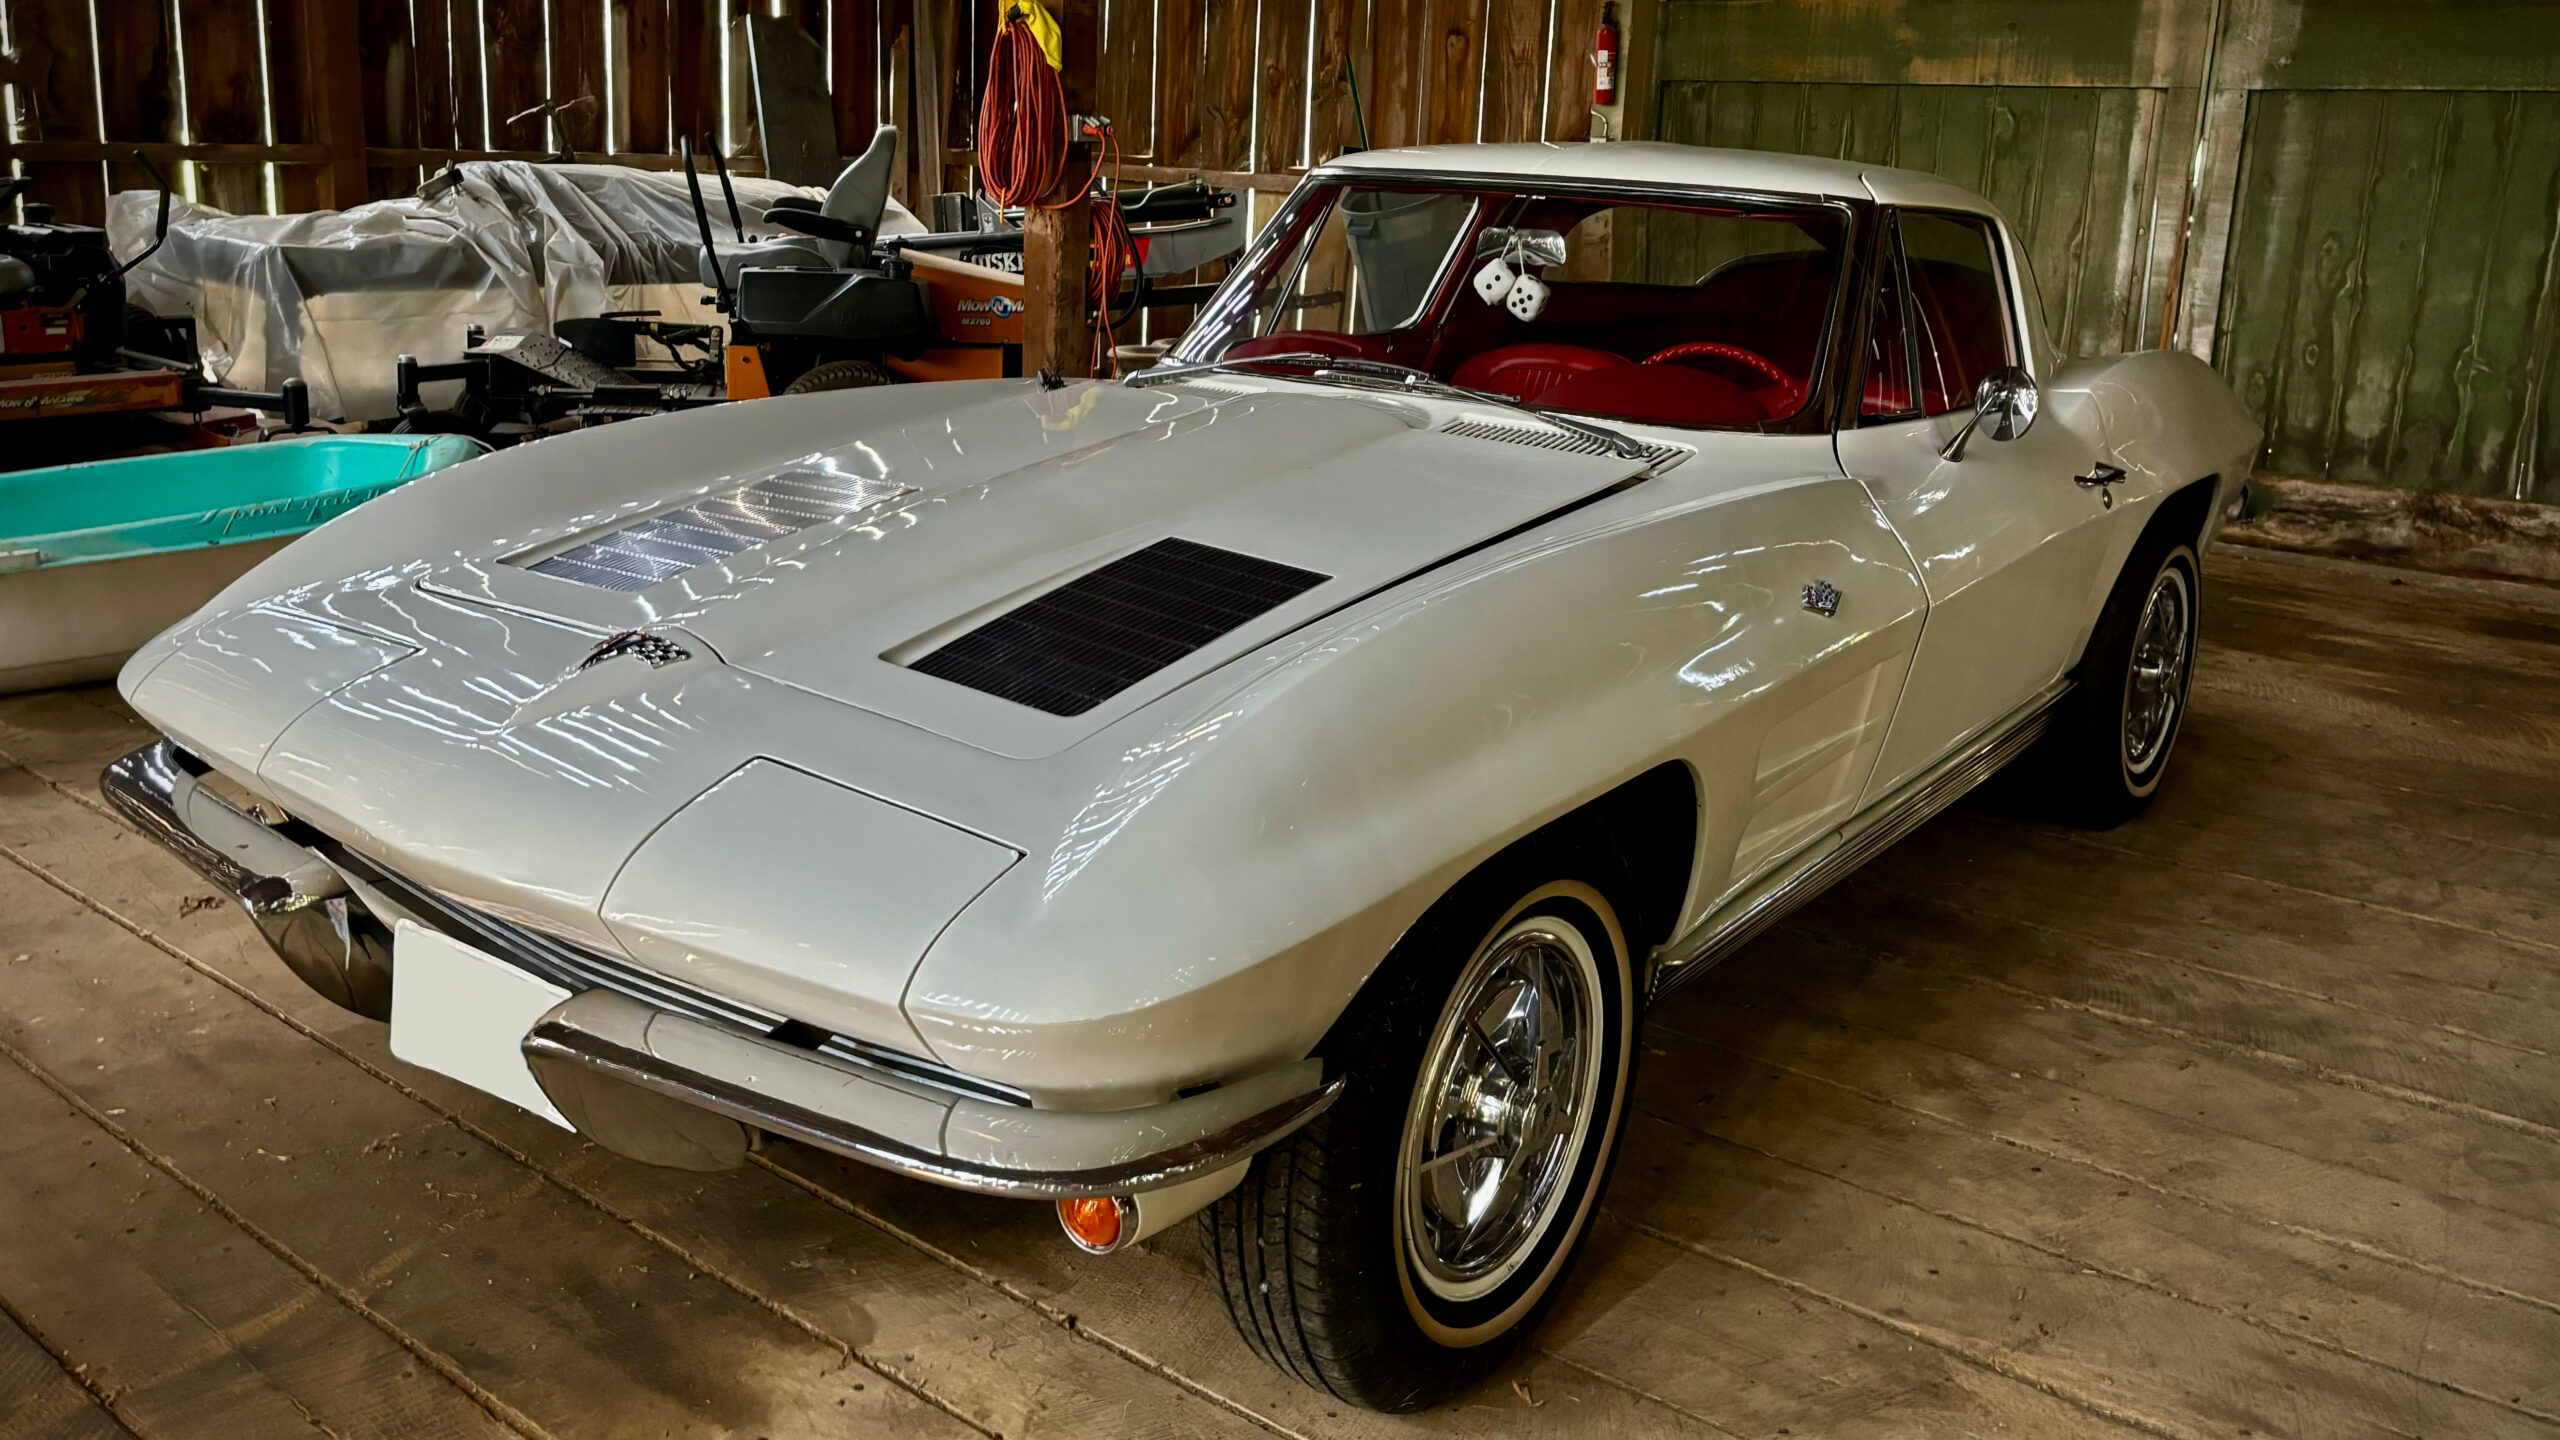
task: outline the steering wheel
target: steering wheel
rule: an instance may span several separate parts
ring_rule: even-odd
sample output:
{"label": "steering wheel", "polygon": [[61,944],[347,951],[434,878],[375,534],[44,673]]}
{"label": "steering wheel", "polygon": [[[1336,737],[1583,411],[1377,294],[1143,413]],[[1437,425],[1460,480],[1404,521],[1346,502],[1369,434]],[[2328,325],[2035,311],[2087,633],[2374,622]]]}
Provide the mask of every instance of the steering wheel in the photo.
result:
{"label": "steering wheel", "polygon": [[1710,356],[1734,361],[1756,371],[1772,383],[1793,386],[1796,380],[1773,362],[1753,351],[1734,345],[1710,341],[1694,341],[1672,345],[1650,355],[1643,363],[1653,364],[1695,356]]}

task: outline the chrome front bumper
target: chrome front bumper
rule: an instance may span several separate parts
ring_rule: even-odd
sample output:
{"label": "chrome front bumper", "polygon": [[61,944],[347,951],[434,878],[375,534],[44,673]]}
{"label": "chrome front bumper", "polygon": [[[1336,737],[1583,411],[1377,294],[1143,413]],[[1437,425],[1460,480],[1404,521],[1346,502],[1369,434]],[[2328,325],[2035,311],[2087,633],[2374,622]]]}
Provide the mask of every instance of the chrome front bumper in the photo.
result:
{"label": "chrome front bumper", "polygon": [[206,767],[165,739],[120,758],[104,771],[100,787],[112,807],[242,905],[295,972],[331,1001],[380,1019],[389,1016],[389,927],[406,919],[573,992],[535,1025],[523,1043],[527,1064],[556,1106],[601,1146],[650,1162],[704,1170],[738,1163],[750,1126],[938,1185],[1027,1199],[1139,1193],[1163,1188],[1234,1166],[1318,1116],[1341,1092],[1312,1058],[1158,1105],[1100,1113],[1032,1109],[1016,1092],[707,994],[483,914],[385,871],[298,823],[270,824],[197,782]]}

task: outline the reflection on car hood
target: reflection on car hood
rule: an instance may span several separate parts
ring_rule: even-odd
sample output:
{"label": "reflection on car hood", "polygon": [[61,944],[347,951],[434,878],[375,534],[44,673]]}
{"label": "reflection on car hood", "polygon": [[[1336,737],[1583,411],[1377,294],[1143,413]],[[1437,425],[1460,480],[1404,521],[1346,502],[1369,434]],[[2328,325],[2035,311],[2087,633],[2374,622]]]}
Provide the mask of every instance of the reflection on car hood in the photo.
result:
{"label": "reflection on car hood", "polygon": [[[1015,388],[714,481],[636,487],[617,506],[535,525],[427,573],[421,588],[600,631],[679,629],[737,668],[1013,757],[1051,753],[1137,706],[1330,609],[1640,473],[1645,461],[1574,455],[1433,433],[1421,410],[1374,399],[1185,384],[1140,391],[1109,385],[1046,393]],[[1143,641],[1151,650],[1066,715],[1023,701],[1005,668],[1055,662],[1036,646],[994,644],[1009,615],[1098,571],[1117,608],[1095,615],[1075,587],[1048,603],[1094,633],[1070,639],[1110,651]],[[950,663],[917,663],[973,637],[978,642],[974,682],[955,681]],[[1290,578],[1246,603],[1221,590],[1260,575]],[[1152,562],[1168,553],[1209,567],[1166,577]],[[1131,591],[1127,574],[1174,590],[1152,596]],[[1181,645],[1159,645],[1158,624],[1187,629]]]}

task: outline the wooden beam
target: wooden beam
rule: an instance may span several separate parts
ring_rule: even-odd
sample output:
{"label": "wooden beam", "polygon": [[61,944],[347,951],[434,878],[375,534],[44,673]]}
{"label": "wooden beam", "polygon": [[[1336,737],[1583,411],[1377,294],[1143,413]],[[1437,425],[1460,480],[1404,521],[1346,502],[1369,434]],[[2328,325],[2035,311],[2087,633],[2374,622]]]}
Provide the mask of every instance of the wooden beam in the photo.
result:
{"label": "wooden beam", "polygon": [[472,0],[419,0],[420,10],[433,7],[443,11],[450,43],[453,132],[448,136],[422,136],[426,143],[450,143],[460,146],[482,146],[489,142],[484,117],[486,84],[483,68],[479,6]]}
{"label": "wooden beam", "polygon": [[[263,141],[266,99],[261,82],[260,34],[254,4],[238,0],[177,0],[184,38],[190,135],[201,140],[222,143],[258,143]],[[201,162],[198,193],[208,203],[234,213],[262,213],[267,209],[263,169],[255,164],[227,166]]]}
{"label": "wooden beam", "polygon": [[[1116,167],[1105,166],[1105,177],[1116,174],[1123,181],[1157,184],[1178,183],[1198,179],[1219,187],[1284,194],[1294,189],[1305,176],[1304,169],[1269,172],[1241,171],[1158,163],[1124,163]],[[958,166],[974,162],[974,151],[950,150],[944,152],[947,164]],[[1090,169],[1089,157],[1082,163]]]}
{"label": "wooden beam", "polygon": [[34,141],[11,142],[0,140],[0,161],[16,158],[32,164],[89,164],[130,162],[137,150],[164,168],[186,161],[209,165],[260,165],[264,164],[317,165],[328,163],[333,153],[328,146],[306,143],[273,145],[217,143],[182,144],[166,142]]}
{"label": "wooden beam", "polygon": [[548,65],[547,92],[556,105],[567,107],[584,97],[589,103],[560,111],[556,126],[558,141],[586,158],[605,150],[605,123],[608,86],[604,74],[602,0],[549,0],[546,32]]}
{"label": "wooden beam", "polygon": [[490,130],[486,140],[493,146],[541,146],[549,144],[549,128],[539,114],[509,122],[551,97],[543,39],[545,16],[543,0],[485,0],[479,13],[485,26],[483,64],[488,96]]}
{"label": "wooden beam", "polygon": [[1050,7],[1061,27],[1063,69],[1060,76],[1069,115],[1093,114],[1099,111],[1099,62],[1103,16],[1100,0],[1054,0]]}
{"label": "wooden beam", "polygon": [[1483,65],[1483,0],[1429,0],[1424,63],[1427,86],[1425,143],[1460,143],[1476,141]]}
{"label": "wooden beam", "polygon": [[1363,103],[1367,106],[1369,143],[1374,148],[1394,148],[1422,143],[1426,135],[1429,64],[1435,52],[1429,27],[1430,0],[1376,0],[1372,30],[1373,50],[1367,67],[1359,72]]}
{"label": "wooden beam", "polygon": [[[364,140],[375,144],[406,147],[421,144],[411,83],[415,50],[407,0],[356,0],[354,25],[361,57]],[[421,177],[368,168],[365,192],[368,198],[381,198],[415,188]]]}
{"label": "wooden beam", "polygon": [[669,0],[669,36],[670,151],[679,148],[679,141],[690,139],[699,147],[705,135],[716,132],[716,97],[718,93],[717,38],[720,8],[716,0]]}
{"label": "wooden beam", "polygon": [[327,152],[314,199],[319,208],[345,209],[369,200],[365,170],[365,111],[363,95],[363,57],[352,8],[339,0],[299,0],[301,36],[305,45],[303,99],[305,112],[303,134],[319,140]]}
{"label": "wooden beam", "polygon": [[[538,163],[551,159],[550,152],[535,150],[503,150],[497,151],[399,147],[368,147],[363,153],[367,164],[385,167],[419,167],[437,171],[449,163],[479,161],[518,161]],[[681,170],[682,157],[659,154],[622,153],[608,157],[582,157],[582,163],[608,163],[634,169],[652,171]],[[734,175],[763,176],[764,168],[761,157],[746,155],[729,158],[728,165]],[[708,185],[712,168],[707,155],[696,162]]]}
{"label": "wooden beam", "polygon": [[1070,146],[1065,178],[1025,217],[1023,365],[1025,372],[1048,370],[1067,377],[1092,375],[1092,327],[1089,294],[1092,242],[1091,211],[1088,205],[1074,202],[1093,163],[1094,142],[1080,141]]}
{"label": "wooden beam", "polygon": [[830,15],[832,39],[830,90],[839,153],[848,157],[858,155],[868,146],[879,121],[879,8],[877,0],[833,0]]}
{"label": "wooden beam", "polygon": [[1156,152],[1150,88],[1155,81],[1156,13],[1154,6],[1141,0],[1118,0],[1108,7],[1108,32],[1102,38],[1102,51],[1109,61],[1101,66],[1096,86],[1096,109],[1111,121],[1123,156],[1150,157]]}
{"label": "wooden beam", "polygon": [[1249,170],[1280,171],[1302,162],[1305,137],[1305,106],[1308,82],[1305,42],[1309,31],[1311,6],[1308,0],[1260,0],[1257,17],[1259,68],[1253,105],[1252,152],[1246,158]]}
{"label": "wooden beam", "polygon": [[[1588,140],[1592,126],[1592,93],[1596,78],[1592,50],[1600,13],[1599,0],[1561,0],[1556,9],[1556,29],[1547,58],[1549,93],[1544,138],[1555,142]],[[1652,5],[1622,7],[1619,94],[1622,106],[1631,101],[1637,77],[1624,71],[1631,28],[1623,11],[1641,8],[1650,12]]]}
{"label": "wooden beam", "polygon": [[[17,52],[14,79],[18,131],[43,142],[71,142],[99,136],[88,10],[78,0],[17,0],[10,8]],[[105,197],[102,172],[94,162],[33,165],[26,172],[32,183],[28,198],[53,204],[60,219],[80,223],[103,224]]]}
{"label": "wooden beam", "polygon": [[1125,181],[1159,184],[1177,183],[1197,179],[1216,187],[1286,194],[1304,178],[1304,172],[1250,172],[1201,168],[1176,165],[1122,164],[1116,173]]}
{"label": "wooden beam", "polygon": [[[128,0],[114,9],[111,23],[102,15],[98,30],[98,67],[105,84],[99,100],[104,120],[103,138],[110,141],[175,141],[183,134],[177,104],[176,62],[172,40],[172,10],[169,0]],[[109,163],[107,182],[110,191],[150,188],[155,183],[147,169],[119,158]]]}
{"label": "wooden beam", "polygon": [[623,121],[617,140],[619,149],[660,154],[674,150],[669,127],[669,57],[675,38],[670,29],[669,0],[613,0],[618,21],[617,44],[625,81],[621,106]]}

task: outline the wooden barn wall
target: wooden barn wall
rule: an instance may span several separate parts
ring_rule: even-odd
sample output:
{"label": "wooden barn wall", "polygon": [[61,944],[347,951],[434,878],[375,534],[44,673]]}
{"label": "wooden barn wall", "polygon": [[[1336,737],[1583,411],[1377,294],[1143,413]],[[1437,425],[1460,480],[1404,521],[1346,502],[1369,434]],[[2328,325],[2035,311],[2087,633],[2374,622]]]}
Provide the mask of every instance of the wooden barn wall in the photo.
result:
{"label": "wooden barn wall", "polygon": [[[235,211],[291,211],[404,194],[447,160],[554,154],[668,166],[682,137],[720,137],[750,174],[759,168],[744,14],[793,18],[826,49],[840,149],[856,153],[883,119],[900,124],[909,154],[902,187],[911,198],[966,182],[975,107],[997,0],[0,0],[8,121],[0,158],[35,176],[64,216],[95,219],[108,192],[148,183],[128,154],[138,143],[172,166],[197,199]],[[1306,168],[1359,143],[1582,138],[1588,132],[1589,48],[1600,0],[1064,0],[1074,107],[1113,119],[1121,159],[1139,179],[1205,172],[1271,195]]]}
{"label": "wooden barn wall", "polygon": [[1671,140],[1785,150],[1937,171],[1992,196],[2018,224],[2042,282],[2049,319],[2065,348],[2087,354],[2173,342],[2215,362],[2269,428],[2261,466],[2270,473],[2560,502],[2560,45],[2560,2],[2538,0],[1662,0],[1649,20],[1659,45],[1639,131]]}
{"label": "wooden barn wall", "polygon": [[[37,179],[36,194],[72,220],[97,221],[109,193],[150,183],[129,155],[140,144],[196,199],[236,213],[295,212],[403,195],[455,159],[576,157],[669,168],[683,139],[720,139],[740,173],[761,173],[744,15],[793,19],[824,47],[839,150],[858,154],[880,122],[901,128],[896,195],[921,210],[928,194],[970,186],[975,112],[1000,0],[0,0],[0,93],[8,103],[0,161]],[[1121,179],[1146,184],[1202,175],[1247,191],[1251,223],[1260,224],[1307,168],[1354,147],[1471,140],[1581,140],[1590,132],[1591,44],[1601,0],[1051,0],[1065,30],[1070,108],[1111,120]],[[1141,333],[1160,337],[1188,320],[1184,312],[1153,311]]]}

